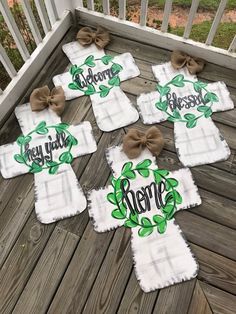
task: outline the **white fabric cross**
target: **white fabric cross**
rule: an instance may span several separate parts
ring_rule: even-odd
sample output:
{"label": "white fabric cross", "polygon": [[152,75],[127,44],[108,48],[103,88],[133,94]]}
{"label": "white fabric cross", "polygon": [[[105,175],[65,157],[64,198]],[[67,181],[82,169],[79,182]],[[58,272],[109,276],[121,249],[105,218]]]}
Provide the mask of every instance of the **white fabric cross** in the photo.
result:
{"label": "white fabric cross", "polygon": [[153,72],[159,83],[156,91],[146,94],[142,94],[138,97],[137,102],[143,122],[146,124],[152,124],[161,122],[167,120],[174,122],[175,145],[178,156],[183,165],[191,167],[196,165],[212,163],[222,160],[226,160],[230,154],[230,150],[226,142],[215,125],[211,118],[211,113],[219,111],[224,111],[235,108],[227,88],[224,82],[217,82],[208,84],[198,81],[196,76],[189,73],[186,67],[176,71],[172,66],[170,62],[159,65],[153,66]]}
{"label": "white fabric cross", "polygon": [[[81,213],[86,207],[86,199],[73,170],[69,163],[63,163],[55,167],[44,169],[37,173],[38,166],[35,164],[35,171],[30,171],[30,167],[23,163],[19,162],[13,157],[17,155],[19,161],[20,147],[18,143],[14,143],[4,145],[0,147],[0,170],[4,178],[10,178],[30,172],[34,173],[35,187],[35,209],[38,220],[44,223],[51,223],[55,221]],[[44,121],[46,126],[56,126],[61,123],[61,119],[52,111],[49,108],[39,112],[32,112],[29,104],[25,104],[20,106],[16,107],[15,112],[24,136],[28,134]],[[92,134],[92,129],[90,123],[86,121],[77,125],[70,125],[67,130],[77,141],[77,145],[73,145],[70,151],[71,155],[71,159],[80,156],[94,152],[97,148],[95,140]],[[43,147],[45,154],[45,143],[52,143],[56,138],[57,133],[54,128],[48,128],[48,134],[43,134],[45,129],[42,128],[39,132],[40,134],[35,133],[31,135],[32,139],[29,144],[30,152],[28,159],[32,165],[33,159],[37,157],[42,160],[42,155],[36,154],[36,148]],[[66,148],[61,148],[53,151],[53,160],[56,161]],[[49,170],[50,168],[53,174],[50,175]],[[25,151],[26,153],[26,146],[24,146]]]}
{"label": "white fabric cross", "polygon": [[[99,93],[94,94],[90,95],[94,114],[99,128],[103,131],[108,132],[125,126],[133,123],[137,121],[140,116],[129,99],[122,90],[118,83],[118,86],[114,86],[105,97],[101,97]],[[119,73],[119,78],[120,82],[138,76],[140,72],[131,54],[129,53],[125,53],[115,57],[106,65],[100,60],[96,61],[96,66],[91,68],[96,77],[98,72],[102,72],[111,68],[112,62],[120,65],[122,69]],[[83,64],[87,57],[92,56],[96,59],[100,59],[105,56],[106,56],[104,50],[97,48],[95,43],[88,47],[84,47],[77,42],[72,42],[63,46],[63,50],[69,59],[72,65],[79,65]],[[53,79],[55,86],[62,86],[67,100],[82,96],[85,94],[80,90],[74,90],[69,88],[68,86],[72,81],[72,75],[68,72],[55,76]],[[98,92],[99,92],[99,85],[109,86],[109,78],[107,77],[101,81],[93,84]],[[86,78],[88,74],[88,67],[83,67],[83,74]]]}
{"label": "white fabric cross", "polygon": [[[150,206],[150,211],[143,212],[138,214],[138,222],[142,224],[147,225],[156,221],[160,223],[159,227],[143,228],[138,225],[130,226],[132,230],[131,243],[132,250],[136,275],[142,289],[146,292],[165,287],[182,281],[189,280],[197,275],[198,269],[198,265],[183,235],[181,230],[172,217],[167,221],[167,225],[155,215],[160,215],[164,213],[157,206],[155,202],[154,191],[151,198],[149,196]],[[127,167],[128,163],[132,161],[133,168],[142,162],[148,160],[151,165],[148,169],[158,169],[156,163],[155,159],[148,150],[143,151],[141,155],[135,159],[129,160],[123,152],[121,147],[117,146],[107,150],[106,155],[107,161],[111,168],[115,179],[112,180],[112,185],[98,190],[92,190],[88,198],[89,210],[89,214],[93,221],[96,232],[103,232],[111,230],[124,225],[125,219],[129,216],[130,212],[127,208],[126,217],[124,220],[122,216],[117,216],[117,206],[123,206],[118,204],[127,204],[127,200],[119,201],[121,197],[118,192],[114,190],[114,185],[119,179],[121,172]],[[182,201],[177,200],[175,211],[186,209],[201,204],[201,200],[189,169],[184,168],[177,171],[169,172],[168,178],[172,178],[170,182],[174,186],[178,180],[177,192],[170,191],[181,196]],[[141,197],[140,191],[152,183],[154,177],[143,170],[144,177],[136,172],[136,179],[129,179],[131,189],[136,193],[136,197],[143,206],[149,202]],[[171,208],[164,204],[163,208],[170,213]],[[114,201],[113,193],[116,193],[117,199]],[[114,209],[116,216],[121,219],[114,218]],[[158,233],[157,228],[163,229]],[[124,197],[124,191],[121,196]],[[169,199],[171,205],[173,202]]]}

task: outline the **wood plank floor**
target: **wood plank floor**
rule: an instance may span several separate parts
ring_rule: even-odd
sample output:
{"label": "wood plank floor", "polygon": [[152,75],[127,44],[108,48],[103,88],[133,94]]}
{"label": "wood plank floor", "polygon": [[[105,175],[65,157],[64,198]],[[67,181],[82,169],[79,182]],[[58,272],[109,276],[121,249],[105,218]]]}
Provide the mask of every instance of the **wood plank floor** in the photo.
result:
{"label": "wood plank floor", "polygon": [[[236,158],[236,109],[230,111],[213,114],[213,119],[231,148],[231,157],[226,161],[193,168],[192,172],[200,191],[203,202],[201,206],[188,211],[178,212],[176,218],[200,264],[199,276],[193,280],[150,293],[146,294],[141,291],[134,273],[130,243],[130,230],[123,228],[101,234],[94,232],[86,210],[78,216],[48,225],[43,225],[37,221],[34,209],[34,184],[32,175],[26,175],[5,181],[0,175],[0,313],[104,313],[156,313],[160,314],[209,313],[236,313]],[[62,121],[74,123],[84,120],[90,121],[99,148],[94,154],[75,159],[73,163],[73,168],[85,192],[105,185],[109,181],[110,171],[104,156],[104,148],[121,143],[122,137],[131,126],[109,133],[103,133],[98,129],[88,96],[67,102]],[[169,60],[170,52],[113,35],[112,41],[107,48],[108,53],[114,55],[129,51],[134,56],[141,71],[141,76],[122,83],[121,87],[134,103],[141,92],[154,91],[156,82],[151,70],[151,65]],[[61,45],[74,39],[74,33],[71,29],[48,60],[20,103],[26,102],[34,88],[47,84],[52,87],[52,77],[64,71],[68,64],[68,60],[61,50]],[[173,138],[173,125],[167,121],[158,125],[165,137],[166,143],[158,161],[159,166],[177,170],[181,165],[176,155]],[[236,75],[234,71],[211,64],[207,64],[204,70],[199,76],[201,80],[210,81],[224,80],[231,91],[232,98],[236,104]],[[0,144],[8,143],[15,140],[20,133],[20,128],[13,113],[1,128],[0,135]],[[144,131],[147,127],[139,121],[132,126]]]}

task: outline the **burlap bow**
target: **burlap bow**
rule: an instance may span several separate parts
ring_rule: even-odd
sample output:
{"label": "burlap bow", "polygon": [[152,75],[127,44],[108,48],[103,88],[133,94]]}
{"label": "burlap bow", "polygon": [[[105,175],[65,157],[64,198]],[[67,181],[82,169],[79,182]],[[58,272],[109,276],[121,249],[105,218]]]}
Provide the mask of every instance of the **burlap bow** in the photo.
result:
{"label": "burlap bow", "polygon": [[140,131],[136,129],[130,129],[123,139],[123,150],[126,155],[131,159],[138,157],[145,148],[148,148],[151,153],[156,156],[158,156],[162,150],[164,145],[164,140],[161,132],[158,128],[153,126],[146,131],[146,133]]}
{"label": "burlap bow", "polygon": [[65,96],[62,87],[54,87],[51,92],[48,86],[43,86],[43,87],[35,89],[33,91],[30,97],[30,103],[32,111],[41,111],[48,107],[52,110],[58,115],[61,115],[64,110],[65,104]]}
{"label": "burlap bow", "polygon": [[205,63],[205,61],[199,58],[187,55],[186,53],[179,51],[173,51],[171,55],[171,63],[174,68],[175,69],[179,69],[185,66],[187,67],[190,73],[191,74],[195,74],[202,71],[204,67]]}
{"label": "burlap bow", "polygon": [[89,27],[84,27],[79,30],[79,31],[76,38],[79,42],[81,45],[86,46],[91,44],[94,42],[98,48],[102,49],[109,43],[110,39],[109,32],[101,27],[98,27],[96,31],[93,30]]}

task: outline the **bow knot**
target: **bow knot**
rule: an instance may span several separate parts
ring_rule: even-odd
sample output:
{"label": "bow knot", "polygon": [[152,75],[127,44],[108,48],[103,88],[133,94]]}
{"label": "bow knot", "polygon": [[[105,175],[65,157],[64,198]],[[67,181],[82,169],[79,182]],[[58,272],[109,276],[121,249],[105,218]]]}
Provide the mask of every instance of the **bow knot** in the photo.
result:
{"label": "bow knot", "polygon": [[82,46],[87,46],[93,43],[94,42],[97,47],[97,48],[102,49],[109,43],[110,39],[110,37],[108,31],[101,27],[98,27],[96,31],[93,30],[89,27],[82,27],[77,34],[77,39]]}
{"label": "bow knot", "polygon": [[185,66],[187,67],[190,73],[191,74],[195,74],[202,71],[204,67],[205,63],[204,60],[201,59],[196,57],[190,56],[183,52],[179,51],[173,51],[171,55],[171,63],[174,69],[178,70],[179,69]]}
{"label": "bow knot", "polygon": [[30,97],[30,103],[32,111],[41,111],[48,107],[56,113],[57,115],[61,115],[64,110],[65,104],[65,96],[62,87],[56,87],[52,89],[52,91],[49,90],[48,86],[43,86],[43,87],[35,89],[32,93]]}
{"label": "bow knot", "polygon": [[130,129],[123,139],[123,150],[126,155],[131,159],[138,157],[145,148],[149,149],[149,150],[153,155],[158,156],[162,150],[164,145],[164,140],[161,132],[158,128],[153,126],[153,127],[149,128],[145,133],[140,131],[136,129]]}

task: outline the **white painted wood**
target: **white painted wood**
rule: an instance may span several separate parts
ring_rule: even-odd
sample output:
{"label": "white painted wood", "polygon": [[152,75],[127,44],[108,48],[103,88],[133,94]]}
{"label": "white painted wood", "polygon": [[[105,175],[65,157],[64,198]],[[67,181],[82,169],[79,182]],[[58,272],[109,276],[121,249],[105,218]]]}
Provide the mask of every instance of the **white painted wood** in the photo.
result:
{"label": "white painted wood", "polygon": [[37,45],[42,41],[42,38],[36,22],[35,18],[31,9],[30,2],[27,0],[21,0],[23,10],[30,28],[35,41]]}
{"label": "white painted wood", "polygon": [[35,4],[41,21],[44,31],[45,35],[46,34],[51,30],[51,26],[49,20],[45,6],[42,0],[35,0]]}
{"label": "white painted wood", "polygon": [[26,90],[29,88],[30,84],[34,78],[41,69],[47,59],[71,26],[72,24],[72,15],[70,11],[65,11],[61,19],[54,24],[52,31],[47,34],[42,42],[38,46],[34,51],[29,59],[25,63],[4,91],[4,92],[0,97],[0,122],[4,121],[6,117],[12,108],[17,105],[19,98],[23,96]]}
{"label": "white painted wood", "polygon": [[171,14],[172,6],[172,0],[166,0],[164,9],[163,22],[162,20],[161,31],[163,32],[167,32],[168,28],[168,24],[170,15]]}
{"label": "white painted wood", "polygon": [[193,21],[197,11],[199,4],[200,0],[195,0],[193,1],[192,2],[191,7],[189,13],[188,19],[185,29],[183,37],[187,39],[188,38],[189,38],[191,32]]}
{"label": "white painted wood", "polygon": [[140,19],[140,25],[142,26],[146,26],[147,17],[148,7],[148,0],[141,0],[141,4]]}
{"label": "white painted wood", "polygon": [[6,0],[1,0],[0,3],[0,10],[7,25],[9,30],[11,33],[13,37],[17,47],[24,61],[26,61],[30,56],[30,55],[24,41],[13,17],[11,13]]}
{"label": "white painted wood", "polygon": [[221,1],[218,8],[213,22],[209,33],[207,39],[205,43],[210,46],[213,40],[219,24],[221,20],[222,16],[224,12],[224,10],[228,0],[221,0]]}
{"label": "white painted wood", "polygon": [[14,67],[5,50],[1,44],[0,42],[0,60],[10,77],[12,78],[17,75],[17,73]]}
{"label": "white painted wood", "polygon": [[236,52],[236,34],[234,38],[232,41],[228,50],[230,52]]}
{"label": "white painted wood", "polygon": [[94,11],[94,0],[87,0],[87,8],[90,10]]}
{"label": "white painted wood", "polygon": [[134,40],[148,44],[150,43],[154,46],[170,50],[182,50],[191,55],[191,54],[204,59],[207,61],[236,70],[236,53],[230,53],[226,50],[220,48],[209,46],[203,43],[198,43],[192,40],[183,38],[172,34],[167,33],[163,34],[161,31],[147,27],[143,27],[138,24],[128,21],[121,20],[118,18],[111,16],[105,16],[98,12],[91,12],[85,8],[76,9],[76,15],[82,25],[89,25],[91,26],[102,25],[112,33]]}
{"label": "white painted wood", "polygon": [[109,0],[103,0],[103,13],[106,15],[110,15],[110,5]]}
{"label": "white painted wood", "polygon": [[46,9],[50,22],[51,26],[52,25],[59,19],[56,8],[55,4],[55,0],[44,0],[45,5]]}
{"label": "white painted wood", "polygon": [[126,18],[126,0],[119,0],[119,18],[123,20],[127,19]]}

